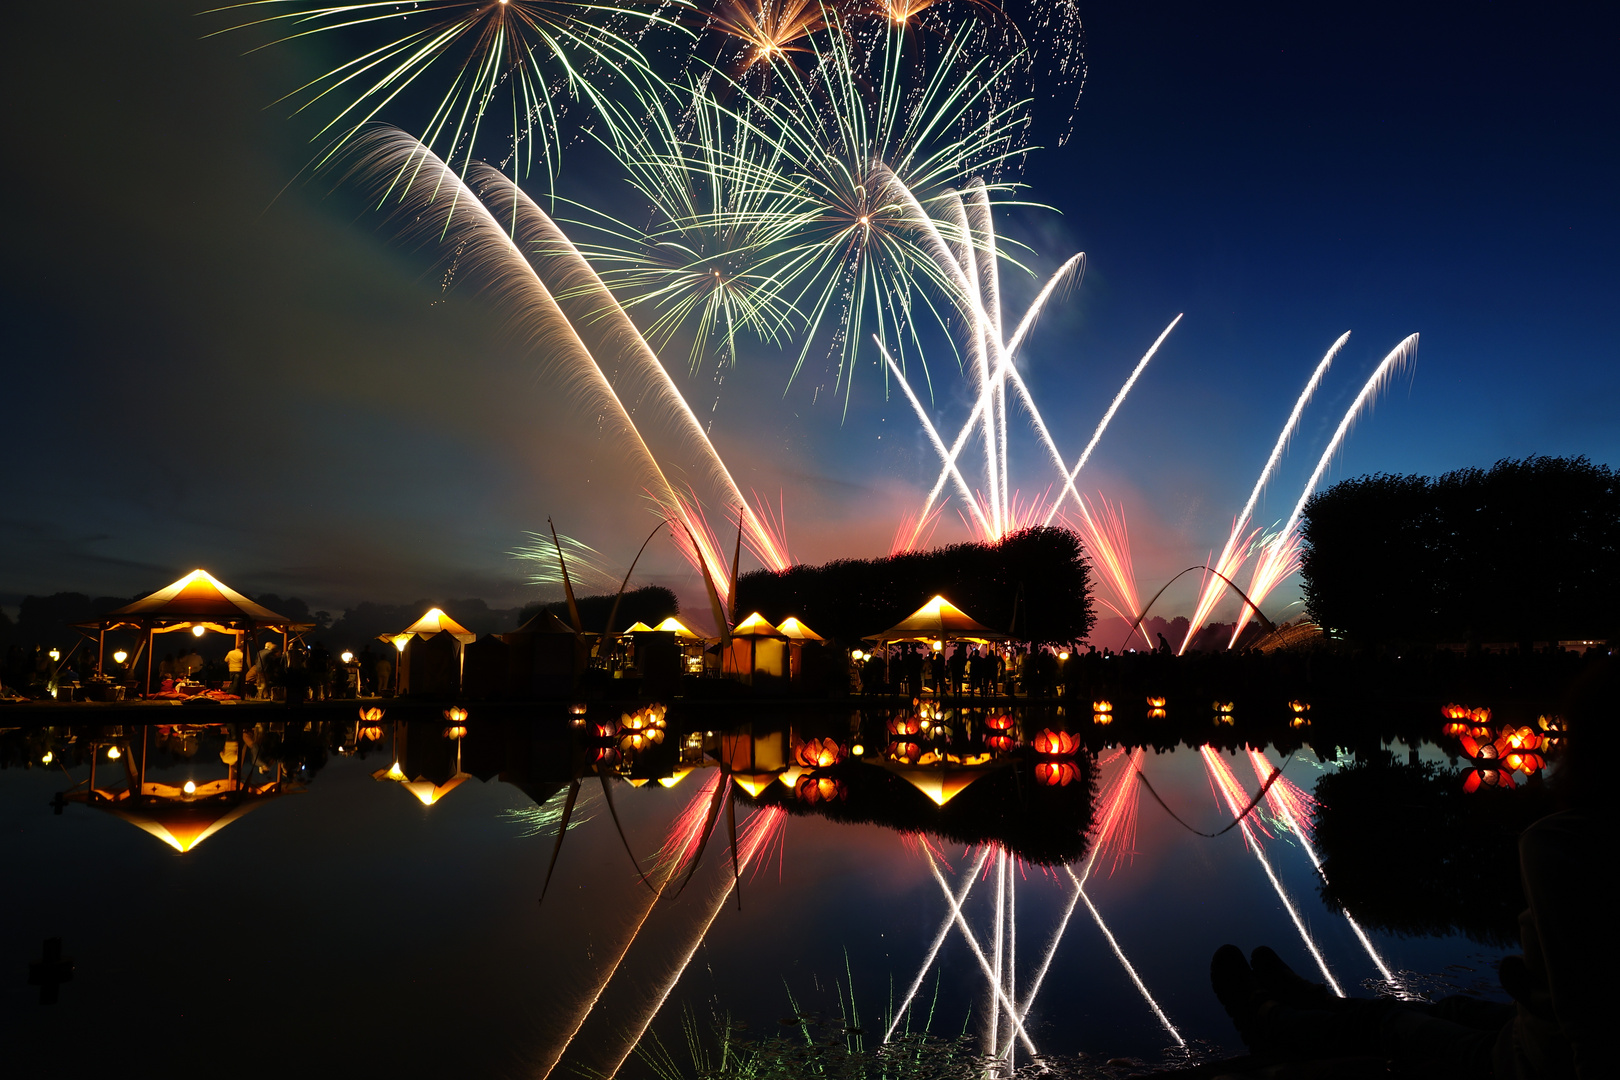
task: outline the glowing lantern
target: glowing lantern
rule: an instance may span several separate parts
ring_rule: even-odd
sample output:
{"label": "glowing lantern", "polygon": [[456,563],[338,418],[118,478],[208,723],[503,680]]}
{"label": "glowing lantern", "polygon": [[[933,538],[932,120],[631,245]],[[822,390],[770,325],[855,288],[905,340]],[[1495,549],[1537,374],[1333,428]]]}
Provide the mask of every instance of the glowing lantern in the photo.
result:
{"label": "glowing lantern", "polygon": [[120,749],[116,746],[109,746],[106,751],[106,757],[111,760],[117,760],[122,756]]}
{"label": "glowing lantern", "polygon": [[1112,723],[1113,717],[1111,713],[1107,712],[1098,712],[1093,715],[1093,720],[1094,724],[1106,726]]}
{"label": "glowing lantern", "polygon": [[380,740],[383,734],[383,729],[379,726],[372,725],[360,728],[360,734],[363,739],[370,741],[376,741]]}
{"label": "glowing lantern", "polygon": [[200,638],[206,633],[206,627],[203,625],[195,625],[190,629],[194,636]]}
{"label": "glowing lantern", "polygon": [[1148,717],[1152,719],[1161,719],[1167,717],[1167,709],[1158,707],[1148,709]]}
{"label": "glowing lantern", "polygon": [[195,794],[196,790],[196,786],[195,782],[191,780],[187,780],[184,784],[182,789],[185,794],[189,796]]}
{"label": "glowing lantern", "polygon": [[1218,726],[1223,725],[1230,726],[1234,724],[1234,717],[1229,713],[1223,714],[1218,712],[1213,718],[1213,723]]}
{"label": "glowing lantern", "polygon": [[1080,769],[1073,761],[1048,762],[1038,762],[1035,768],[1035,775],[1038,783],[1052,787],[1065,786],[1080,779]]}
{"label": "glowing lantern", "polygon": [[991,730],[1000,731],[1006,731],[1011,729],[1013,725],[1013,717],[1009,714],[995,714],[985,718],[985,726]]}
{"label": "glowing lantern", "polygon": [[623,759],[617,747],[607,746],[598,749],[595,759],[599,765],[616,765]]}
{"label": "glowing lantern", "polygon": [[454,706],[443,711],[444,718],[452,724],[463,724],[468,718],[468,711],[464,708],[460,706]]}
{"label": "glowing lantern", "polygon": [[1160,696],[1149,696],[1147,699],[1147,705],[1152,709],[1164,709],[1167,703],[1167,698]]}
{"label": "glowing lantern", "polygon": [[798,779],[795,786],[795,794],[798,799],[809,804],[823,803],[846,799],[847,789],[842,781],[829,777],[806,774]]}
{"label": "glowing lantern", "polygon": [[443,729],[443,737],[453,740],[459,740],[465,737],[467,733],[467,728],[463,725],[457,724],[453,724]]}
{"label": "glowing lantern", "polygon": [[1012,737],[1003,733],[986,737],[985,744],[990,750],[998,752],[1008,752],[1016,747],[1016,740]]}
{"label": "glowing lantern", "polygon": [[916,717],[897,717],[890,720],[888,724],[888,730],[890,734],[904,736],[913,736],[919,734],[922,729],[921,721]]}
{"label": "glowing lantern", "polygon": [[1297,715],[1300,715],[1310,711],[1311,706],[1307,703],[1297,700],[1291,700],[1288,704],[1290,711]]}
{"label": "glowing lantern", "polygon": [[889,744],[885,751],[886,756],[893,760],[903,763],[913,763],[922,756],[922,750],[919,744],[912,742],[897,742]]}
{"label": "glowing lantern", "polygon": [[375,724],[381,721],[384,716],[384,709],[376,707],[361,708],[358,715],[361,721],[368,724]]}
{"label": "glowing lantern", "polygon": [[123,650],[118,650],[112,655],[116,663],[122,665],[127,659],[129,654]]}
{"label": "glowing lantern", "polygon": [[47,750],[41,757],[41,764],[48,766],[54,761],[54,755],[52,751]]}
{"label": "glowing lantern", "polygon": [[1107,700],[1099,700],[1093,702],[1093,709],[1094,713],[1108,713],[1112,712],[1112,703]]}
{"label": "glowing lantern", "polygon": [[1469,771],[1464,781],[1464,791],[1470,793],[1477,790],[1482,786],[1512,788],[1516,786],[1513,770],[1487,769],[1475,769]]}
{"label": "glowing lantern", "polygon": [[581,701],[571,705],[569,709],[569,724],[571,728],[582,729],[587,725],[587,705]]}
{"label": "glowing lantern", "polygon": [[1229,701],[1225,702],[1216,701],[1213,705],[1214,711],[1221,714],[1231,714],[1234,710],[1234,703]]}
{"label": "glowing lantern", "polygon": [[1528,776],[1540,770],[1544,765],[1544,760],[1539,754],[1519,752],[1512,752],[1503,757],[1502,762],[1508,769],[1520,772]]}
{"label": "glowing lantern", "polygon": [[811,739],[798,745],[795,749],[794,756],[797,763],[807,768],[825,768],[838,763],[843,759],[843,751],[836,741],[830,737],[823,739]]}
{"label": "glowing lantern", "polygon": [[1308,717],[1296,715],[1289,722],[1290,728],[1298,729],[1311,726],[1311,721]]}
{"label": "glowing lantern", "polygon": [[1054,731],[1048,728],[1035,735],[1033,745],[1037,753],[1045,755],[1060,756],[1069,756],[1078,752],[1083,745],[1078,738],[1065,731]]}
{"label": "glowing lantern", "polygon": [[850,749],[851,754],[858,757],[864,755],[865,751],[864,745],[860,743],[854,743]]}
{"label": "glowing lantern", "polygon": [[1445,719],[1452,720],[1466,720],[1470,718],[1471,714],[1471,710],[1466,706],[1452,703],[1442,707],[1442,715]]}

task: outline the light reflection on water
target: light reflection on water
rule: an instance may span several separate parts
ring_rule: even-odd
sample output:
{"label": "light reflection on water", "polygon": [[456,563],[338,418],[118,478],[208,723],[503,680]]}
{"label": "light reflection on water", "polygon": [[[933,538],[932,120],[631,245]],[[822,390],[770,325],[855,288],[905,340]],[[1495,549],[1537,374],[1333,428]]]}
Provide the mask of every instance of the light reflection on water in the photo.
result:
{"label": "light reflection on water", "polygon": [[[843,795],[808,772],[777,784],[798,746],[837,728],[842,747],[863,738],[877,761],[885,744],[914,737],[846,712],[808,725],[755,723],[745,743],[716,726],[697,756],[673,716],[663,784],[612,782],[612,808],[588,768],[600,747],[556,725],[467,723],[464,737],[447,739],[443,723],[384,724],[380,739],[343,724],[236,737],[235,764],[224,731],[181,736],[128,728],[129,756],[146,740],[149,786],[231,773],[269,792],[252,814],[239,814],[181,854],[130,819],[71,802],[52,813],[52,799],[87,777],[88,734],[58,748],[52,768],[0,769],[0,819],[10,856],[1,933],[13,971],[58,935],[78,967],[58,1006],[42,1009],[19,978],[5,986],[5,1025],[43,1068],[61,1039],[100,1054],[172,1031],[191,1059],[226,1057],[268,1074],[292,1047],[316,1075],[363,1075],[424,1065],[476,1076],[648,1071],[632,1050],[643,1030],[672,1049],[684,1046],[683,1024],[742,1023],[750,1035],[782,1035],[784,1016],[844,1017],[870,1048],[892,1029],[972,1036],[981,1050],[1020,1064],[1039,1053],[1157,1060],[1187,1041],[1210,1052],[1242,1049],[1207,985],[1207,960],[1220,943],[1271,944],[1295,967],[1355,992],[1395,974],[1484,966],[1492,952],[1458,935],[1405,938],[1356,926],[1322,902],[1312,851],[1289,820],[1304,805],[1281,798],[1289,782],[1308,792],[1332,768],[1307,747],[1263,753],[1285,776],[1239,827],[1226,828],[1261,785],[1262,769],[1249,751],[1112,747],[1090,730],[1091,749],[1071,756],[1081,774],[1048,787],[1034,760],[975,779],[954,798],[915,769],[970,770],[972,744],[1002,730],[962,716],[949,742],[967,762],[888,759],[887,768],[845,760]],[[689,885],[680,888],[707,825],[717,759],[760,791],[720,809]],[[573,827],[559,850],[553,844],[570,777],[584,774]],[[932,837],[909,830],[963,806],[984,826],[958,820]],[[1050,713],[1013,727],[1026,752]],[[100,748],[97,787],[123,781]],[[1063,859],[1046,858],[1080,829],[1091,833]],[[557,865],[543,905],[537,902],[554,854]],[[734,865],[729,840],[733,808],[739,844]]]}

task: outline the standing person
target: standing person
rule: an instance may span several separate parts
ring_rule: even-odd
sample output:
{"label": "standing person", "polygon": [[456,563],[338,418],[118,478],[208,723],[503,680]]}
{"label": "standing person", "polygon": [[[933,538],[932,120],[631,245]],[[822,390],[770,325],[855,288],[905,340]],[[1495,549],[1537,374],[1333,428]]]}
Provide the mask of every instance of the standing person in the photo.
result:
{"label": "standing person", "polygon": [[355,696],[373,696],[377,657],[368,642],[362,649],[355,659],[358,669],[359,675],[355,683]]}
{"label": "standing person", "polygon": [[225,661],[229,678],[228,692],[237,697],[242,697],[243,690],[245,655],[240,646],[239,638],[226,655]]}
{"label": "standing person", "polygon": [[257,674],[257,691],[259,700],[267,700],[270,696],[269,689],[271,682],[271,674],[270,669],[274,659],[275,643],[271,641],[267,641],[257,656],[255,663]]}
{"label": "standing person", "polygon": [[949,681],[950,692],[954,695],[960,695],[962,691],[962,684],[967,664],[965,651],[966,646],[958,644],[952,653],[948,661]]}
{"label": "standing person", "polygon": [[379,656],[375,666],[376,678],[376,697],[393,697],[392,690],[393,667],[387,655]]}

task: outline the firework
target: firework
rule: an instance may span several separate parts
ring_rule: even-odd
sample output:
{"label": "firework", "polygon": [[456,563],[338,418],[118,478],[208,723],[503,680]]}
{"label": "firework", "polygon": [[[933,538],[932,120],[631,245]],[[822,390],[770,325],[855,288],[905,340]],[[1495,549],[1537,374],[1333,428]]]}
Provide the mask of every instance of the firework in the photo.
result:
{"label": "firework", "polygon": [[651,75],[631,35],[657,25],[676,26],[663,9],[681,6],[641,0],[357,0],[346,3],[313,3],[308,0],[253,0],[214,9],[204,14],[227,14],[246,19],[215,34],[261,28],[278,35],[252,51],[320,35],[370,39],[363,52],[304,84],[280,100],[295,104],[298,113],[317,108],[334,110],[314,137],[328,142],[319,160],[322,164],[403,96],[424,91],[437,98],[420,130],[420,141],[444,159],[461,161],[463,173],[485,127],[497,125],[508,140],[501,155],[516,175],[530,171],[538,158],[549,178],[556,175],[560,102],[572,97],[600,105],[606,84],[625,75]]}
{"label": "firework", "polygon": [[1210,777],[1212,787],[1216,788],[1239,823],[1247,847],[1252,851],[1294,924],[1298,933],[1329,987],[1340,997],[1346,996],[1331,973],[1322,955],[1264,853],[1254,832],[1257,827],[1263,833],[1263,828],[1251,825],[1250,820],[1244,816],[1245,793],[1222,758],[1213,748],[1206,744],[1200,750]]}
{"label": "firework", "polygon": [[[1101,571],[1103,581],[1113,593],[1113,599],[1099,596],[1099,600],[1117,616],[1127,621],[1134,621],[1140,608],[1131,561],[1128,534],[1122,506],[1112,506],[1099,493],[1098,500],[1100,511],[1094,511],[1083,497],[1080,502],[1080,519],[1077,526],[1065,516],[1063,522],[1080,534],[1093,566]],[[1150,650],[1154,644],[1139,624],[1137,628]]]}
{"label": "firework", "polygon": [[[1354,423],[1373,402],[1390,380],[1404,368],[1417,349],[1419,335],[1415,333],[1402,340],[1386,355],[1365,383],[1345,414],[1307,482],[1293,511],[1282,529],[1262,548],[1253,573],[1248,594],[1257,606],[1273,588],[1297,569],[1300,550],[1297,526],[1306,504]],[[1231,640],[1235,642],[1247,623],[1251,609],[1246,606],[1240,615]]]}
{"label": "firework", "polygon": [[[1336,340],[1319,363],[1296,402],[1244,507],[1234,520],[1232,529],[1214,569],[1225,578],[1235,578],[1257,534],[1252,532],[1241,544],[1238,538],[1246,527],[1262,492],[1279,463],[1305,409],[1338,352],[1344,347],[1350,335],[1348,331]],[[1211,612],[1223,591],[1224,583],[1220,577],[1211,576],[1204,585],[1178,655],[1185,652],[1194,634]]]}
{"label": "firework", "polygon": [[561,587],[563,580],[557,556],[557,546],[561,547],[568,561],[570,577],[582,587],[597,593],[616,593],[620,583],[619,576],[607,558],[588,544],[567,535],[558,535],[556,546],[549,535],[527,532],[528,541],[510,553],[511,557],[532,563],[533,568],[527,580],[533,585]]}

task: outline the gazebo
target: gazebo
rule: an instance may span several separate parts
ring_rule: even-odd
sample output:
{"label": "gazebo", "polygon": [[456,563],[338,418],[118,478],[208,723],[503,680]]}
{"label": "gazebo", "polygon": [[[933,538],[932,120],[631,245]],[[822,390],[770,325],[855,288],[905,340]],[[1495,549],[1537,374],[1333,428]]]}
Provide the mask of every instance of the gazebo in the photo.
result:
{"label": "gazebo", "polygon": [[731,631],[725,666],[725,674],[735,677],[745,684],[753,685],[755,674],[761,673],[778,677],[786,676],[786,652],[787,636],[756,611],[738,623]]}
{"label": "gazebo", "polygon": [[985,644],[1007,640],[1007,635],[983,626],[942,596],[936,595],[912,614],[887,630],[863,639],[879,643],[964,641]]}
{"label": "gazebo", "polygon": [[[230,588],[203,569],[196,569],[168,586],[92,621],[76,624],[81,631],[96,630],[98,673],[103,669],[105,638],[109,631],[128,627],[146,633],[139,649],[147,655],[146,691],[150,694],[154,635],[189,629],[196,633],[206,630],[233,634],[240,649],[245,635],[259,629],[281,632],[284,652],[290,638],[313,628],[313,623],[297,623],[267,609]],[[140,662],[139,651],[131,666]]]}
{"label": "gazebo", "polygon": [[477,640],[477,636],[440,609],[435,606],[400,633],[379,635],[379,639],[393,644],[400,656],[396,671],[397,692],[457,693],[461,683],[464,647]]}

